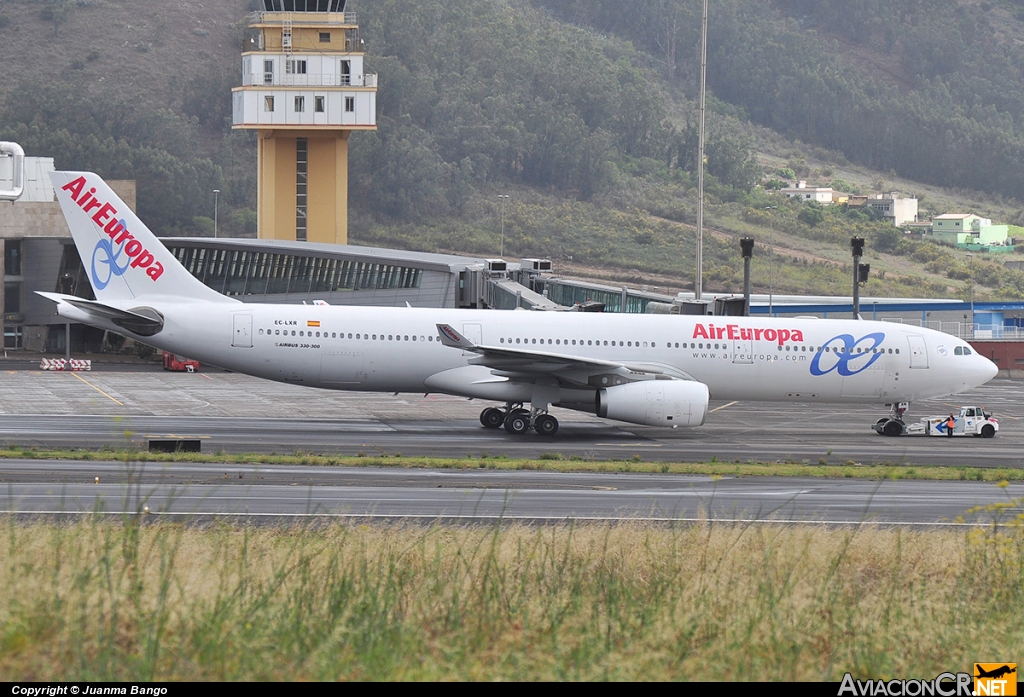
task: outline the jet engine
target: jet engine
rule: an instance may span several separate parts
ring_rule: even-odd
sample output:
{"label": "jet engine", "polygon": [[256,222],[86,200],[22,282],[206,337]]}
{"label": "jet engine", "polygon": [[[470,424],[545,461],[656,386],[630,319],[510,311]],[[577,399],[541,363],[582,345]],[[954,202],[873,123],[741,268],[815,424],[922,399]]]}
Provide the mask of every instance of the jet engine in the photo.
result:
{"label": "jet engine", "polygon": [[640,424],[664,427],[695,427],[703,424],[708,410],[709,392],[707,385],[699,382],[679,380],[646,380],[610,387],[599,391],[597,397],[597,413],[599,417]]}

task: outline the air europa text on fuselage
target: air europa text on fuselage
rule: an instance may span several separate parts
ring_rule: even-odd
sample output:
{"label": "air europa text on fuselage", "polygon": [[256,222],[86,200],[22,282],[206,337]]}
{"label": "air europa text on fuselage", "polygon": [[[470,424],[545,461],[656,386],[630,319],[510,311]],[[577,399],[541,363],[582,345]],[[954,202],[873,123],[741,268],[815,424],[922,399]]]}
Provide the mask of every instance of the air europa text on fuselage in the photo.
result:
{"label": "air europa text on fuselage", "polygon": [[113,243],[123,246],[124,253],[132,260],[130,264],[131,268],[143,268],[151,279],[157,281],[164,271],[164,267],[144,245],[132,235],[128,230],[117,218],[117,210],[108,203],[102,202],[95,198],[96,188],[93,187],[83,193],[87,182],[83,175],[61,188],[69,192],[72,199],[88,214],[96,210],[91,219],[112,239]]}
{"label": "air europa text on fuselage", "polygon": [[712,324],[706,326],[698,322],[694,327],[693,338],[741,340],[763,340],[777,343],[781,346],[788,342],[804,342],[802,331],[785,329],[741,327],[737,325],[716,326]]}

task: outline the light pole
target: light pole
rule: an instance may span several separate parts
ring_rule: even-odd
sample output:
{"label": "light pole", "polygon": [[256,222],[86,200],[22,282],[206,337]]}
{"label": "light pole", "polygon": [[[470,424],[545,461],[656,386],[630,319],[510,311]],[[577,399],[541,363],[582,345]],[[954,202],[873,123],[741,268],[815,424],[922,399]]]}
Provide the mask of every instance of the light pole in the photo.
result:
{"label": "light pole", "polygon": [[861,271],[861,260],[863,253],[865,242],[863,238],[855,236],[850,241],[853,260],[853,319],[860,319],[860,293]]}
{"label": "light pole", "polygon": [[511,197],[508,195],[498,195],[498,197],[501,201],[501,239],[499,257],[503,259],[504,235],[505,207],[506,201]]}
{"label": "light pole", "polygon": [[703,229],[704,207],[704,181],[706,86],[707,46],[708,0],[704,0],[702,16],[701,55],[699,100],[698,164],[698,198],[696,247],[695,300],[701,300],[703,287]]}
{"label": "light pole", "polygon": [[743,285],[744,307],[744,316],[749,316],[750,302],[750,282],[751,260],[754,248],[754,238],[746,236],[740,239],[741,252],[744,262],[744,280]]}
{"label": "light pole", "polygon": [[212,192],[215,194],[215,216],[214,220],[215,224],[214,233],[214,237],[217,238],[218,236],[218,213],[219,195],[220,191],[216,189]]}
{"label": "light pole", "polygon": [[974,291],[973,268],[973,259],[974,255],[968,252],[967,257],[969,260],[969,270],[970,292],[971,315],[970,316],[970,337],[973,338],[973,326],[975,322],[974,301]]}
{"label": "light pole", "polygon": [[770,272],[769,291],[769,316],[773,316],[773,241],[774,229],[772,213],[770,211],[776,210],[779,206],[769,206],[764,209],[768,211],[770,226],[769,249],[769,268]]}

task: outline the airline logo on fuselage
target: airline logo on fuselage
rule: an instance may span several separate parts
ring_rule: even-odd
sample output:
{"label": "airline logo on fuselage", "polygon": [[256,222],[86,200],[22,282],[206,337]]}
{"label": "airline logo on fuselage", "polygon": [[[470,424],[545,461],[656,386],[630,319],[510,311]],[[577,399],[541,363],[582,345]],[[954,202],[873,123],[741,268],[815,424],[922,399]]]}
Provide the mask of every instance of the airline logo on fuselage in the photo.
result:
{"label": "airline logo on fuselage", "polygon": [[[96,187],[85,190],[87,182],[83,175],[60,188],[70,193],[70,198],[88,214],[92,213],[91,218],[108,236],[109,240],[101,239],[94,250],[92,264],[92,279],[98,290],[104,289],[114,275],[121,276],[130,268],[143,268],[150,280],[157,281],[164,271],[164,267],[144,245],[130,233],[123,218],[119,220],[117,216],[118,211],[110,204],[95,198]],[[101,278],[96,265],[98,256],[99,262],[107,267],[106,279]],[[118,261],[123,253],[126,257],[122,264]]]}
{"label": "airline logo on fuselage", "polygon": [[716,326],[712,324],[706,326],[698,322],[695,326],[692,338],[742,340],[747,340],[777,342],[780,347],[789,342],[801,343],[805,341],[801,330],[797,330],[754,327],[741,327],[737,325]]}
{"label": "airline logo on fuselage", "polygon": [[834,371],[843,376],[853,376],[868,369],[882,357],[882,350],[875,350],[885,341],[885,333],[877,332],[855,339],[851,334],[841,334],[824,343],[811,362],[810,371],[812,375],[823,376]]}

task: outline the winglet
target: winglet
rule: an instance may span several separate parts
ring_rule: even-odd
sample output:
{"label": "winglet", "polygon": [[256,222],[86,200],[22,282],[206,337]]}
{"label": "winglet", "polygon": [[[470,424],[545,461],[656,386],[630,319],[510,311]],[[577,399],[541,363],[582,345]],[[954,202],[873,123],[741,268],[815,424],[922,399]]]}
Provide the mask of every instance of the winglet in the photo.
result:
{"label": "winglet", "polygon": [[436,324],[440,340],[445,346],[467,350],[471,350],[478,347],[463,336],[448,324]]}

